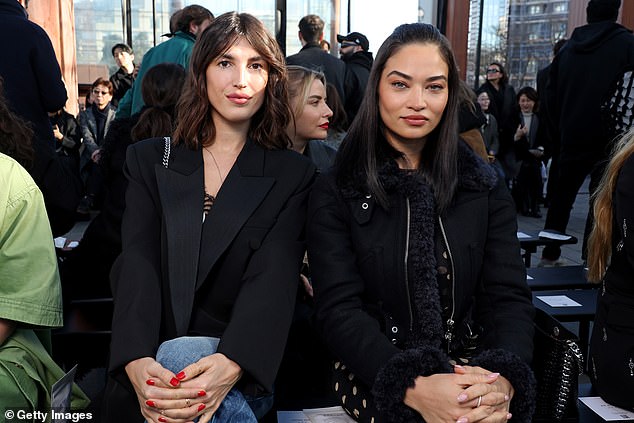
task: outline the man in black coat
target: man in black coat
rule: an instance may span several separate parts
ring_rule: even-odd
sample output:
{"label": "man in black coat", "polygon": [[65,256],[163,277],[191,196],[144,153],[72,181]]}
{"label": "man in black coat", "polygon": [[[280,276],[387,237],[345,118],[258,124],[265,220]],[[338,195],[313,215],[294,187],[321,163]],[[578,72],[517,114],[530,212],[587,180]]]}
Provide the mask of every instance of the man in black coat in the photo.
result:
{"label": "man in black coat", "polygon": [[340,58],[346,63],[347,71],[345,109],[349,124],[353,121],[357,113],[366,88],[370,72],[373,62],[373,56],[369,51],[369,44],[368,39],[362,34],[357,32],[353,32],[345,36],[343,35],[337,35],[337,40],[340,44]]}
{"label": "man in black coat", "polygon": [[[613,144],[614,132],[611,128],[613,124],[602,118],[605,114],[601,107],[615,95],[616,88],[627,72],[634,68],[634,36],[628,29],[616,23],[621,0],[591,0],[586,8],[588,24],[574,29],[569,41],[554,59],[551,67],[547,101],[549,112],[560,133],[559,171],[556,177],[554,195],[541,236],[551,237],[552,233],[565,233],[571,209],[578,191],[586,178],[590,174],[590,193],[592,197],[603,174]],[[560,265],[560,248],[545,247],[542,254],[542,265]],[[582,259],[585,259],[586,251],[585,245],[593,222],[591,199],[582,251]]]}
{"label": "man in black coat", "polygon": [[0,49],[3,53],[3,60],[0,60],[0,76],[4,81],[5,96],[12,111],[30,123],[34,130],[33,144],[35,155],[33,167],[27,169],[43,193],[49,218],[54,236],[59,236],[71,229],[74,222],[74,211],[78,203],[81,186],[78,175],[72,167],[72,162],[59,158],[55,150],[56,144],[51,123],[47,112],[53,113],[63,108],[67,99],[67,93],[51,41],[45,31],[38,25],[28,20],[25,9],[15,0],[0,0]]}
{"label": "man in black coat", "polygon": [[337,90],[344,105],[346,101],[345,80],[346,82],[346,65],[342,61],[323,50],[319,44],[323,37],[324,22],[318,15],[307,15],[302,18],[299,23],[299,31],[298,35],[303,48],[297,53],[286,58],[287,64],[303,66],[307,68],[320,70],[325,74],[327,82],[333,84]]}
{"label": "man in black coat", "polygon": [[113,86],[114,91],[111,102],[114,107],[118,106],[119,101],[132,86],[133,84],[138,70],[134,63],[134,54],[131,47],[124,43],[117,43],[112,48],[112,54],[119,68],[115,73],[111,75],[109,79]]}

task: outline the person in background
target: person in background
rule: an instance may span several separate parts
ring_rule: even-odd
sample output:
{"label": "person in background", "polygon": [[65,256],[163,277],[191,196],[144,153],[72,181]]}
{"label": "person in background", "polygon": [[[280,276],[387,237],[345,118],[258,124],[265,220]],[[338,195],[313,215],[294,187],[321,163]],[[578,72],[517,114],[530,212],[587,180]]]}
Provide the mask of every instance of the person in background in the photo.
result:
{"label": "person in background", "polygon": [[492,168],[463,143],[458,136],[458,114],[461,98],[457,66],[448,40],[432,25],[418,23],[398,26],[378,50],[361,108],[339,150],[332,172],[318,179],[310,196],[307,227],[308,247],[316,309],[316,328],[337,360],[333,365],[334,389],[343,406],[355,420],[366,422],[447,421],[463,423],[484,420],[530,422],[534,407],[534,377],[529,366],[533,349],[533,307],[516,234],[517,222],[512,199]]}
{"label": "person in background", "polygon": [[614,152],[596,192],[594,202],[594,224],[588,243],[588,281],[603,284],[598,291],[597,308],[590,343],[589,365],[591,381],[596,392],[608,403],[634,411],[634,401],[631,394],[634,390],[634,358],[632,354],[634,347],[634,333],[631,329],[634,317],[634,238],[632,231],[634,224],[634,128],[625,133],[615,147]]}
{"label": "person in background", "polygon": [[121,252],[121,221],[125,206],[125,192],[128,184],[123,171],[127,147],[143,139],[171,135],[174,129],[175,106],[182,90],[186,74],[182,66],[170,63],[164,63],[155,66],[148,71],[143,81],[143,97],[145,105],[142,111],[128,118],[114,119],[104,140],[99,165],[104,177],[104,198],[101,210],[88,225],[78,246],[66,254],[60,266],[64,300],[111,297],[109,276],[112,265],[116,258]]}
{"label": "person in background", "polygon": [[80,172],[85,188],[85,194],[78,206],[77,212],[86,215],[92,210],[96,208],[101,201],[103,182],[103,176],[98,165],[104,139],[112,122],[115,118],[116,108],[111,104],[113,89],[111,81],[99,78],[93,82],[91,91],[92,95],[92,105],[79,114],[79,123],[83,140],[80,161]]}
{"label": "person in background", "polygon": [[499,148],[499,142],[498,127],[496,119],[489,111],[490,99],[487,92],[481,92],[477,97],[477,101],[481,108],[487,122],[482,125],[481,130],[487,152],[492,162],[495,162],[495,157]]}
{"label": "person in background", "polygon": [[329,53],[330,51],[331,46],[328,40],[322,39],[319,44],[320,44],[320,47],[325,51]]}
{"label": "person in background", "polygon": [[317,167],[318,171],[327,170],[332,165],[336,153],[335,149],[322,141],[328,136],[329,120],[333,113],[327,104],[326,89],[326,81],[323,73],[299,66],[287,66],[289,85],[289,100],[293,113],[293,119],[287,128],[287,133],[291,141],[293,150],[310,158]]}
{"label": "person in background", "polygon": [[119,69],[115,73],[111,75],[109,79],[113,86],[113,95],[112,102],[113,106],[117,107],[120,100],[128,90],[132,87],[138,70],[134,63],[134,54],[131,47],[124,43],[117,43],[112,48],[112,54]]}
{"label": "person in background", "polygon": [[[615,140],[628,128],[621,125],[621,120],[634,106],[631,100],[627,102],[627,87],[632,90],[631,72],[634,68],[634,36],[631,31],[616,22],[621,4],[621,0],[590,0],[586,8],[587,24],[574,29],[569,40],[552,62],[547,89],[548,112],[560,133],[559,170],[555,176],[554,195],[545,220],[544,230],[538,235],[549,238],[571,238],[565,234],[571,210],[579,190],[589,175],[590,179],[589,187],[590,201],[582,248],[582,261],[587,259],[587,241],[592,225],[593,195],[602,176]],[[559,245],[550,245],[543,248],[540,264],[544,266],[555,266],[564,264]],[[613,103],[606,109],[617,113],[604,113],[604,102]],[[624,78],[630,80],[621,86],[624,90],[618,89]],[[632,113],[629,113],[629,125],[633,125]],[[588,116],[597,121],[588,124]]]}
{"label": "person in background", "polygon": [[64,109],[61,109],[55,113],[49,113],[49,118],[53,128],[53,134],[56,141],[56,149],[58,154],[62,154],[73,158],[75,166],[79,169],[79,150],[81,146],[82,140],[81,130],[77,121],[73,115],[69,113]]}
{"label": "person in background", "polygon": [[[33,131],[26,122],[9,110],[0,85],[0,197],[0,305],[0,400],[0,405],[30,411],[50,410],[52,386],[65,374],[51,358],[50,329],[63,326],[60,282],[52,233],[41,192],[23,166],[30,166],[34,157],[32,142]],[[72,390],[71,406],[75,409],[85,408],[90,401],[75,385]]]}
{"label": "person in background", "polygon": [[289,56],[286,59],[287,64],[301,66],[322,71],[325,75],[327,81],[335,86],[340,97],[345,105],[346,97],[346,90],[345,85],[348,77],[345,63],[322,49],[320,42],[323,38],[323,34],[325,23],[319,16],[311,14],[302,17],[299,23],[299,29],[298,36],[302,46],[301,50],[297,53]]}
{"label": "person in background", "polygon": [[486,81],[478,88],[477,94],[486,91],[490,100],[489,113],[493,115],[497,121],[499,134],[499,148],[497,156],[497,160],[500,164],[504,172],[506,182],[509,187],[519,171],[519,164],[515,157],[513,145],[513,138],[516,128],[514,125],[515,120],[514,116],[517,102],[515,89],[509,83],[509,78],[502,64],[498,62],[492,62],[487,66],[486,73]]}
{"label": "person in background", "polygon": [[516,160],[520,161],[520,169],[513,185],[512,192],[518,212],[526,216],[537,218],[541,218],[539,203],[543,191],[542,172],[542,160],[544,156],[544,148],[542,140],[543,128],[538,114],[539,108],[539,100],[537,91],[533,88],[528,86],[520,89],[517,94],[519,109],[516,119],[516,131],[514,135],[514,147]]}
{"label": "person in background", "polygon": [[305,249],[303,238],[307,198],[315,176],[315,167],[308,159],[290,150],[290,140],[284,131],[292,116],[288,101],[286,68],[281,50],[262,22],[248,14],[231,12],[219,16],[201,35],[193,50],[188,75],[177,108],[177,125],[171,138],[154,138],[132,144],[127,150],[124,172],[128,179],[122,228],[122,251],[111,271],[114,311],[109,372],[111,376],[106,390],[105,421],[141,421],[143,417],[150,422],[190,421],[200,416],[200,422],[255,422],[271,407],[273,386],[292,319],[300,269]]}
{"label": "person in background", "polygon": [[192,49],[196,40],[214,19],[214,15],[207,9],[199,5],[189,5],[174,13],[170,21],[170,30],[172,34],[169,39],[148,50],[144,56],[133,86],[128,90],[120,101],[117,110],[117,118],[129,117],[141,111],[144,104],[142,97],[142,81],[145,74],[151,67],[157,64],[166,62],[178,64],[188,69]]}
{"label": "person in background", "polygon": [[324,142],[337,150],[346,134],[348,126],[348,122],[346,113],[340,98],[336,89],[332,84],[328,83],[326,85],[326,96],[327,94],[326,102],[329,108],[332,110],[333,114],[330,118],[327,137]]}
{"label": "person in background", "polygon": [[345,36],[340,34],[337,35],[337,40],[340,45],[339,51],[341,60],[346,64],[347,72],[346,87],[346,99],[344,107],[347,115],[348,122],[352,122],[356,115],[365,91],[370,71],[373,61],[373,57],[371,52],[369,52],[369,43],[366,36],[357,32],[353,32]]}

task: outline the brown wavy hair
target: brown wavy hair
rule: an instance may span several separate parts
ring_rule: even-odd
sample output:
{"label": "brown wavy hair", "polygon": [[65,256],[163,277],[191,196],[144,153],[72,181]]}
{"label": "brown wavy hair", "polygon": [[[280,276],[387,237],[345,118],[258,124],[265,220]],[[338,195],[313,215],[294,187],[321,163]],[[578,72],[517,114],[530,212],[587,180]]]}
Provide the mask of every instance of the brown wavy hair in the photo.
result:
{"label": "brown wavy hair", "polygon": [[270,66],[263,104],[251,119],[248,137],[257,144],[267,149],[285,149],[290,147],[290,140],[285,130],[292,117],[292,112],[288,104],[287,75],[284,57],[276,41],[257,18],[247,13],[230,12],[221,15],[199,36],[193,48],[189,70],[183,91],[177,106],[177,125],[173,135],[174,144],[184,144],[192,149],[199,149],[206,141],[215,138],[216,130],[211,115],[212,106],[208,99],[206,83],[206,71],[209,64],[243,39],[247,41]]}
{"label": "brown wavy hair", "polygon": [[3,80],[0,76],[0,152],[11,157],[27,169],[31,167],[34,157],[34,151],[32,143],[34,133],[29,124],[12,112],[9,108],[8,102],[4,96]]}
{"label": "brown wavy hair", "polygon": [[607,269],[612,252],[613,208],[613,196],[619,174],[624,164],[634,152],[634,128],[632,128],[619,139],[615,146],[611,159],[601,180],[599,187],[594,195],[594,225],[588,241],[588,281],[597,283],[601,281]]}
{"label": "brown wavy hair", "polygon": [[141,89],[145,107],[136,124],[131,131],[131,137],[133,141],[149,138],[170,135],[174,129],[174,108],[180,96],[185,79],[186,73],[183,67],[174,63],[161,63],[149,69],[143,78]]}

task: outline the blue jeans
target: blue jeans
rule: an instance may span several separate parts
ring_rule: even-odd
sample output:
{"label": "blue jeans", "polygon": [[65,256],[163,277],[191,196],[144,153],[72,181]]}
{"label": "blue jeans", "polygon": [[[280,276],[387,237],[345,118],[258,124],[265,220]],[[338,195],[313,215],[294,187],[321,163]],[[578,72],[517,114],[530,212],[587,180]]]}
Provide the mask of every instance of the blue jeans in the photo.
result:
{"label": "blue jeans", "polygon": [[[156,360],[165,368],[176,374],[189,365],[203,358],[216,352],[220,339],[209,337],[181,337],[163,342],[157,351]],[[273,404],[273,396],[257,397],[244,396],[238,389],[232,388],[229,392],[213,416],[212,423],[257,423],[257,419],[263,417]]]}

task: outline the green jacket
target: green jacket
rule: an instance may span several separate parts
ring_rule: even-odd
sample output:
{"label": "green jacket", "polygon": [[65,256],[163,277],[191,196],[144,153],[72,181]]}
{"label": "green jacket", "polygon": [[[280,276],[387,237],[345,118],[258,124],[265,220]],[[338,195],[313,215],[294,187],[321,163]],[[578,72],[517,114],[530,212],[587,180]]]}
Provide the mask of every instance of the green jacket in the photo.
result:
{"label": "green jacket", "polygon": [[116,119],[128,117],[141,111],[144,105],[142,94],[142,81],[145,74],[149,69],[158,64],[167,62],[181,65],[187,71],[190,59],[195,40],[195,37],[189,33],[178,31],[168,40],[152,48],[145,53],[137,76],[132,86],[119,102],[116,115]]}

